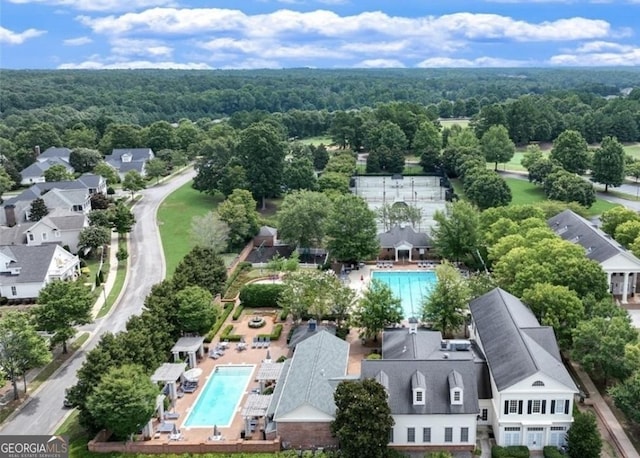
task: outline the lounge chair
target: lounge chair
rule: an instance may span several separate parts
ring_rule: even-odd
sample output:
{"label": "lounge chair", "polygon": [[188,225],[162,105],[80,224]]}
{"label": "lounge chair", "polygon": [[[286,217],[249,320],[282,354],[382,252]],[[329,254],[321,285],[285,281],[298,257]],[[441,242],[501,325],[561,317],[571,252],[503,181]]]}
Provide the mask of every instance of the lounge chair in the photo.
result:
{"label": "lounge chair", "polygon": [[165,412],[164,416],[165,420],[175,420],[179,418],[180,414],[176,412]]}
{"label": "lounge chair", "polygon": [[270,337],[265,337],[264,344],[264,348],[269,348],[270,344]]}
{"label": "lounge chair", "polygon": [[158,427],[156,431],[162,433],[170,433],[176,428],[176,424],[172,422],[162,422]]}
{"label": "lounge chair", "polygon": [[257,348],[257,339],[255,336],[252,340],[252,343],[251,348],[253,349]]}
{"label": "lounge chair", "polygon": [[263,341],[263,340],[261,336],[257,336],[259,337],[256,337],[256,348],[259,349],[264,348],[262,347]]}

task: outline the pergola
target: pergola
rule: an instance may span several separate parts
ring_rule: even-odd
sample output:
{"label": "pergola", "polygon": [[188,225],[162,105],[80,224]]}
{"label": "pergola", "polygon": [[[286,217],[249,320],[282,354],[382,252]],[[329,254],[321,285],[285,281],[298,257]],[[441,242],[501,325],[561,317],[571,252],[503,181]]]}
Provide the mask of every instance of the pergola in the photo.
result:
{"label": "pergola", "polygon": [[252,394],[248,395],[247,399],[242,410],[242,416],[245,422],[245,433],[248,437],[251,433],[251,420],[254,419],[264,418],[271,401],[272,395]]}
{"label": "pergola", "polygon": [[263,392],[265,382],[270,381],[277,381],[280,377],[282,371],[283,365],[282,363],[264,362],[259,367],[256,379],[260,384],[260,391]]}
{"label": "pergola", "polygon": [[196,368],[196,352],[200,358],[204,358],[204,349],[203,345],[204,341],[204,336],[194,336],[192,337],[180,337],[171,350],[172,353],[176,362],[180,359],[180,355],[184,353],[188,355],[188,362],[189,368]]}
{"label": "pergola", "polygon": [[177,397],[177,390],[176,381],[181,378],[185,370],[185,363],[164,363],[159,367],[158,367],[151,377],[151,380],[156,383],[162,383],[170,388],[168,394],[171,401],[173,403]]}

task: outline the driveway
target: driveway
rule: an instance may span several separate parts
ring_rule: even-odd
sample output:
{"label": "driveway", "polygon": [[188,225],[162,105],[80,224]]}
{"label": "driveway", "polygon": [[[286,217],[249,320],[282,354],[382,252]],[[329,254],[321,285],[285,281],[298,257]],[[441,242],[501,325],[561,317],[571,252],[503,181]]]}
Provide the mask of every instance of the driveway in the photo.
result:
{"label": "driveway", "polygon": [[65,389],[76,383],[76,373],[84,361],[87,352],[95,347],[104,332],[117,332],[123,330],[130,315],[141,313],[144,299],[148,294],[152,286],[162,280],[165,274],[165,264],[156,221],[156,212],[160,203],[170,193],[190,180],[195,174],[192,168],[165,183],[140,192],[143,197],[133,209],[137,221],[130,235],[130,261],[127,285],[120,301],[110,314],[83,329],[93,333],[84,348],[76,353],[65,367],[49,379],[14,418],[0,430],[0,434],[50,434],[69,411],[62,408]]}

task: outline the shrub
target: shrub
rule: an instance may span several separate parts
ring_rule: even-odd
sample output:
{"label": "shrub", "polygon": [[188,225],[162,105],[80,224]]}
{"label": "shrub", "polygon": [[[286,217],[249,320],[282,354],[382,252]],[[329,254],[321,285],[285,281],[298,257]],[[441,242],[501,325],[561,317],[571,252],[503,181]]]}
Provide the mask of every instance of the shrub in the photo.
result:
{"label": "shrub", "polygon": [[225,286],[224,299],[232,299],[236,297],[240,289],[249,279],[248,273],[251,269],[251,263],[240,263],[234,272],[228,278]]}
{"label": "shrub", "polygon": [[87,276],[89,276],[91,271],[90,272],[90,268],[86,267],[81,267],[81,274]]}
{"label": "shrub", "polygon": [[382,359],[380,354],[376,353],[372,353],[368,355],[366,359],[369,360],[378,360]]}
{"label": "shrub", "polygon": [[220,340],[227,340],[231,342],[237,342],[241,340],[243,336],[241,335],[236,334],[232,334],[234,326],[232,325],[227,325],[223,330],[220,336]]}
{"label": "shrub", "polygon": [[239,307],[236,307],[234,312],[232,316],[232,318],[234,321],[238,320],[242,313],[244,309],[245,308],[241,305],[237,306]]}
{"label": "shrub", "polygon": [[113,187],[109,186],[107,189],[107,194],[110,195],[114,195],[115,193],[115,191]]}
{"label": "shrub", "polygon": [[546,458],[564,458],[565,456],[554,446],[545,446],[543,449],[543,456]]}
{"label": "shrub", "polygon": [[278,363],[282,363],[287,360],[287,357],[283,355],[282,355],[275,361]]}
{"label": "shrub", "polygon": [[285,286],[281,284],[249,284],[242,287],[240,291],[240,300],[244,307],[258,308],[261,307],[279,307],[278,302],[280,296]]}
{"label": "shrub", "polygon": [[9,301],[9,299],[8,298],[4,296],[0,296],[0,305],[6,305]]}
{"label": "shrub", "polygon": [[116,259],[121,262],[125,261],[128,257],[128,252],[125,246],[121,245],[118,250],[116,254]]}
{"label": "shrub", "polygon": [[350,328],[346,327],[340,327],[336,328],[336,337],[340,338],[341,339],[346,340],[346,338],[350,332]]}
{"label": "shrub", "polygon": [[104,274],[102,270],[99,270],[97,275],[101,284],[102,283],[104,282]]}
{"label": "shrub", "polygon": [[224,307],[223,311],[220,317],[219,316],[212,328],[205,336],[204,342],[209,343],[215,338],[215,336],[222,326],[229,315],[233,309],[234,305],[233,303],[226,303]]}
{"label": "shrub", "polygon": [[525,446],[509,446],[505,447],[497,446],[493,446],[491,452],[492,458],[528,458],[530,455],[529,449]]}
{"label": "shrub", "polygon": [[279,315],[280,322],[281,321],[286,321],[286,320],[288,316],[289,312],[288,308],[283,308]]}
{"label": "shrub", "polygon": [[266,338],[267,336],[270,340],[274,341],[279,339],[281,335],[283,329],[283,325],[282,324],[278,324],[276,325],[275,325],[271,333],[272,334],[259,334],[258,337]]}

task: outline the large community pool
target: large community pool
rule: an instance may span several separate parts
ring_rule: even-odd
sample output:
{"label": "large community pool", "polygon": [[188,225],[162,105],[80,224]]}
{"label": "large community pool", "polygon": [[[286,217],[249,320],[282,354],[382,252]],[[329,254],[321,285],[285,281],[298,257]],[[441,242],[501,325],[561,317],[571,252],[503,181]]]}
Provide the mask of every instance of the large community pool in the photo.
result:
{"label": "large community pool", "polygon": [[230,366],[217,366],[197,399],[183,425],[184,428],[195,427],[211,427],[215,426],[224,427],[229,426],[251,379],[254,369],[254,365],[232,365]]}
{"label": "large community pool", "polygon": [[372,273],[372,278],[381,281],[389,286],[396,297],[401,299],[402,306],[405,320],[413,316],[419,318],[421,314],[422,306],[424,299],[429,295],[431,290],[437,281],[436,275],[434,271],[382,271],[374,270]]}

